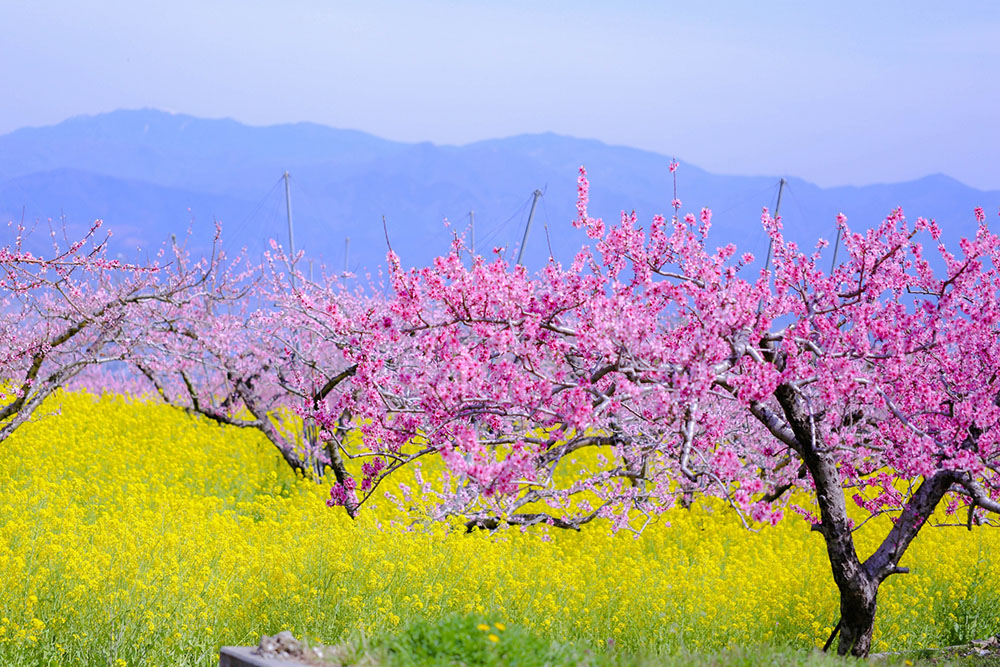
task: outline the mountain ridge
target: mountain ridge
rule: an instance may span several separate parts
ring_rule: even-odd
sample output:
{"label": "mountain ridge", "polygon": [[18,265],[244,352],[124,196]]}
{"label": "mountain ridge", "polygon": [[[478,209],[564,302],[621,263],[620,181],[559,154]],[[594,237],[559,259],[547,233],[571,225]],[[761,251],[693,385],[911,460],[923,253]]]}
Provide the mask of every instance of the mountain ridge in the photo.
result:
{"label": "mountain ridge", "polygon": [[[127,229],[121,236],[153,248],[171,233],[184,233],[193,217],[196,243],[204,244],[219,217],[227,243],[246,245],[253,254],[265,247],[269,238],[287,237],[281,175],[289,170],[296,239],[311,258],[351,270],[383,264],[386,250],[381,216],[386,216],[393,247],[417,266],[446,251],[452,235],[467,229],[469,211],[475,210],[477,242],[506,246],[512,258],[527,220],[526,203],[536,188],[545,190],[526,251],[526,264],[537,269],[548,259],[550,245],[556,258],[567,262],[589,239],[568,224],[575,214],[577,169],[585,163],[591,182],[591,212],[613,223],[623,210],[635,209],[643,226],[655,213],[672,214],[673,185],[668,167],[671,158],[655,152],[548,132],[522,134],[455,145],[386,140],[359,130],[344,130],[307,122],[252,127],[231,119],[210,119],[146,109],[74,117],[56,125],[19,129],[0,137],[0,218],[45,220],[65,215],[76,225],[102,216],[111,230]],[[906,182],[824,188],[799,178],[789,178],[781,210],[788,235],[810,248],[819,236],[831,237],[836,214],[843,211],[856,228],[873,226],[898,205],[909,215],[937,218],[949,238],[974,232],[973,206],[1000,209],[1000,191],[978,190],[942,173]],[[760,252],[763,236],[758,223],[762,206],[774,206],[778,177],[715,174],[683,161],[677,175],[682,211],[714,210],[713,243],[735,242],[740,249]],[[344,245],[351,236],[350,256],[345,258]]]}

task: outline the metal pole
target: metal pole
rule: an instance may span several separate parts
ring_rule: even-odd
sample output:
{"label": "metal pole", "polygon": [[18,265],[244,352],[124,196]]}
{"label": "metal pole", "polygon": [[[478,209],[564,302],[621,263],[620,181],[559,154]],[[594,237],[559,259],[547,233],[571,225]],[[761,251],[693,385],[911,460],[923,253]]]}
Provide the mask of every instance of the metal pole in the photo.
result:
{"label": "metal pole", "polygon": [[841,230],[838,224],[834,247],[833,251],[833,255],[830,272],[832,274],[836,266],[836,261],[839,248],[839,241],[841,234]]}
{"label": "metal pole", "polygon": [[474,214],[474,210],[469,212],[470,220],[470,253],[473,258],[475,255],[475,229]]}
{"label": "metal pole", "polygon": [[[781,200],[783,189],[786,183],[785,179],[781,177],[779,184],[779,189],[777,201],[775,209],[775,218],[779,217]],[[769,239],[768,252],[765,267],[765,271],[769,270],[773,249],[773,239]],[[759,316],[762,311],[764,302],[764,297],[762,297],[758,304],[757,314]],[[768,278],[768,285],[770,288],[770,278]]]}
{"label": "metal pole", "polygon": [[293,227],[290,194],[289,173],[287,170],[284,174],[286,201],[286,207],[288,227],[289,246],[291,262],[290,263],[290,282],[293,288],[295,287],[295,275],[294,271],[295,255],[295,251]]}
{"label": "metal pole", "polygon": [[[786,184],[786,180],[781,177],[779,184],[779,189],[775,211],[774,218],[780,217],[780,208],[783,190],[783,189]],[[769,243],[768,252],[765,266],[765,270],[769,269],[771,259],[773,250],[773,239],[769,239]]]}
{"label": "metal pole", "polygon": [[536,189],[533,193],[534,197],[525,229],[518,255],[517,261],[517,265],[522,265],[522,259],[536,206],[538,200],[542,193],[540,190]]}
{"label": "metal pole", "polygon": [[290,195],[289,172],[285,171],[284,175],[288,229],[289,247],[291,256],[294,260],[295,253],[293,227]]}
{"label": "metal pole", "polygon": [[349,270],[349,253],[350,237],[345,237],[345,250],[344,271],[345,275]]}

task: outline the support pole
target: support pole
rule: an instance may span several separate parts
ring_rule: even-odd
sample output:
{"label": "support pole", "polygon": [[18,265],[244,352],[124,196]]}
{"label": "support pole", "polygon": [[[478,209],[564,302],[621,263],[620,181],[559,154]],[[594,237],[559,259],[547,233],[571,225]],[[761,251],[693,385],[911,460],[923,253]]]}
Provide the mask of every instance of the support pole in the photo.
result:
{"label": "support pole", "polygon": [[293,226],[291,204],[290,195],[289,172],[285,171],[284,175],[286,202],[286,206],[288,229],[289,247],[291,255],[294,259],[295,253]]}
{"label": "support pole", "polygon": [[[780,213],[780,208],[783,189],[786,183],[785,179],[781,177],[779,184],[779,189],[774,217],[777,218]],[[765,265],[765,271],[769,270],[773,249],[773,239],[769,238],[768,252]],[[764,297],[762,297],[758,304],[757,313],[759,317],[763,309],[764,301]],[[768,285],[770,285],[770,278],[768,278]]]}
{"label": "support pole", "polygon": [[833,255],[830,272],[832,274],[836,266],[837,254],[838,254],[840,237],[841,235],[841,229],[839,224],[837,228],[836,238],[833,251]]}
{"label": "support pole", "polygon": [[290,279],[293,289],[295,285],[294,265],[295,261],[295,250],[293,228],[290,192],[289,172],[285,171],[283,176],[285,184],[286,206],[288,229],[289,248],[291,261],[290,262],[291,269],[290,274]]}
{"label": "support pole", "polygon": [[[780,214],[780,208],[783,190],[786,183],[785,179],[781,177],[779,184],[779,190],[774,215],[775,220]],[[771,259],[773,251],[773,239],[769,239],[769,244],[767,257],[765,265],[765,270],[769,269]]]}
{"label": "support pole", "polygon": [[542,194],[541,190],[536,189],[533,194],[534,196],[528,218],[517,259],[517,265],[522,265],[522,260],[531,225],[538,200]]}

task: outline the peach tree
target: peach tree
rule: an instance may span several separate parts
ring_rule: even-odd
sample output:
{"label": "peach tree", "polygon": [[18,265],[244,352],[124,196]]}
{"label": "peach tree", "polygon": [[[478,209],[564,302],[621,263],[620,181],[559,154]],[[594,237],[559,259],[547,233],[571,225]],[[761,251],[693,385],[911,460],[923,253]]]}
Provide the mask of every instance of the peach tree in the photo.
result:
{"label": "peach tree", "polygon": [[[390,363],[358,379],[366,400],[363,448],[376,459],[401,464],[413,459],[412,443],[443,458],[450,476],[443,492],[426,483],[424,492],[439,494],[438,517],[461,516],[469,528],[541,523],[575,529],[597,517],[638,532],[656,514],[699,495],[721,497],[748,525],[777,522],[789,510],[802,515],[823,538],[840,598],[839,653],[863,656],[870,651],[879,586],[887,577],[908,571],[899,564],[908,546],[937,509],[964,513],[962,523],[972,527],[1000,510],[1000,340],[999,336],[1000,244],[977,209],[978,231],[953,253],[942,245],[936,223],[919,218],[912,226],[898,209],[867,233],[852,232],[843,216],[838,219],[846,252],[841,264],[826,272],[819,263],[823,240],[807,253],[784,239],[781,223],[764,211],[761,221],[772,242],[774,261],[768,270],[751,271],[752,256],[709,244],[711,212],[682,216],[655,217],[645,230],[631,213],[611,227],[587,214],[589,182],[581,169],[576,224],[595,241],[594,251],[584,248],[568,268],[552,262],[535,276],[498,258],[463,264],[461,241],[430,267],[405,272],[390,251],[392,291],[380,337],[396,346]],[[874,552],[862,558],[856,547],[849,502],[868,518],[889,514],[892,524]],[[367,469],[362,483],[370,489],[391,465]],[[336,484],[330,503],[346,503],[352,488]],[[589,447],[596,453],[585,465],[570,466],[569,460]]]}
{"label": "peach tree", "polygon": [[[879,587],[886,578],[907,571],[900,563],[910,543],[938,509],[956,515],[970,528],[1000,511],[1000,339],[1000,242],[977,209],[978,231],[951,251],[942,244],[936,223],[918,218],[912,225],[898,209],[873,229],[858,234],[840,217],[844,260],[827,272],[820,264],[824,241],[805,251],[785,239],[780,220],[761,215],[773,248],[773,263],[761,271],[732,245],[710,246],[711,212],[682,215],[677,197],[671,217],[655,216],[645,229],[631,213],[612,226],[588,214],[589,183],[581,169],[576,225],[592,240],[566,268],[553,260],[535,275],[496,256],[465,262],[461,238],[430,266],[406,271],[390,249],[388,291],[350,292],[335,278],[308,281],[278,249],[261,270],[235,268],[186,300],[164,299],[133,324],[145,335],[130,357],[167,400],[222,423],[259,429],[276,445],[289,465],[317,477],[327,464],[336,476],[328,503],[354,515],[391,473],[432,454],[445,463],[446,477],[437,485],[416,474],[421,494],[435,498],[433,518],[462,520],[468,529],[540,524],[575,530],[597,518],[638,534],[659,514],[702,495],[722,499],[748,527],[777,522],[790,511],[801,515],[824,540],[840,602],[838,653],[864,656],[870,651]],[[877,548],[861,556],[853,538],[861,522],[884,515],[891,518]],[[304,427],[297,444],[274,427],[279,410],[292,410]],[[409,503],[414,491],[403,486],[401,503]],[[345,462],[351,457],[360,461],[353,475]]]}
{"label": "peach tree", "polygon": [[98,236],[102,223],[98,219],[81,239],[71,242],[52,228],[48,253],[31,252],[26,246],[28,233],[24,225],[10,225],[13,238],[0,249],[0,441],[5,439],[30,418],[49,395],[79,376],[104,365],[119,364],[130,355],[146,331],[145,323],[150,312],[158,311],[164,304],[183,304],[204,287],[212,270],[211,259],[181,267],[170,262],[163,249],[152,261],[140,264],[124,262],[107,256],[107,238]]}

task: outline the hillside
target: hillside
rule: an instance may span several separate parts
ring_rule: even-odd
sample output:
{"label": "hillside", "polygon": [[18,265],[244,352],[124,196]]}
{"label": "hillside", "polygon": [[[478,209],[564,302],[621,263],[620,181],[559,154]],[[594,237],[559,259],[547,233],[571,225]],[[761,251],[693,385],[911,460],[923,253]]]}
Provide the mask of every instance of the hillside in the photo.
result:
{"label": "hillside", "polygon": [[[447,249],[451,233],[467,229],[469,210],[475,210],[477,249],[507,246],[512,259],[522,235],[533,189],[544,189],[526,251],[528,266],[541,266],[551,250],[558,259],[568,260],[587,238],[568,224],[575,212],[577,166],[586,164],[591,178],[591,213],[616,221],[622,209],[635,209],[644,225],[654,213],[668,213],[673,190],[665,155],[552,134],[524,135],[457,146],[392,142],[362,132],[302,123],[264,127],[246,126],[232,120],[207,120],[150,109],[77,117],[49,127],[19,129],[0,138],[0,219],[42,222],[63,217],[73,232],[99,216],[115,234],[115,252],[129,256],[193,225],[196,245],[206,244],[216,219],[221,220],[228,249],[243,246],[258,255],[272,236],[284,242],[287,235],[282,173],[291,172],[296,243],[312,258],[342,270],[345,237],[351,237],[349,264],[354,271],[382,263],[386,251],[381,218],[386,217],[393,245],[406,264],[421,264]],[[1000,191],[979,191],[938,173],[912,182],[826,189],[790,177],[781,208],[788,235],[811,246],[818,237],[832,238],[836,213],[844,212],[856,228],[874,225],[893,207],[902,206],[909,216],[934,217],[952,238],[974,229],[973,207],[980,206],[994,213],[1000,206]],[[758,224],[761,206],[774,206],[779,175],[747,176],[712,174],[682,161],[678,191],[686,212],[710,206],[715,214],[714,238],[762,255],[767,244]]]}

